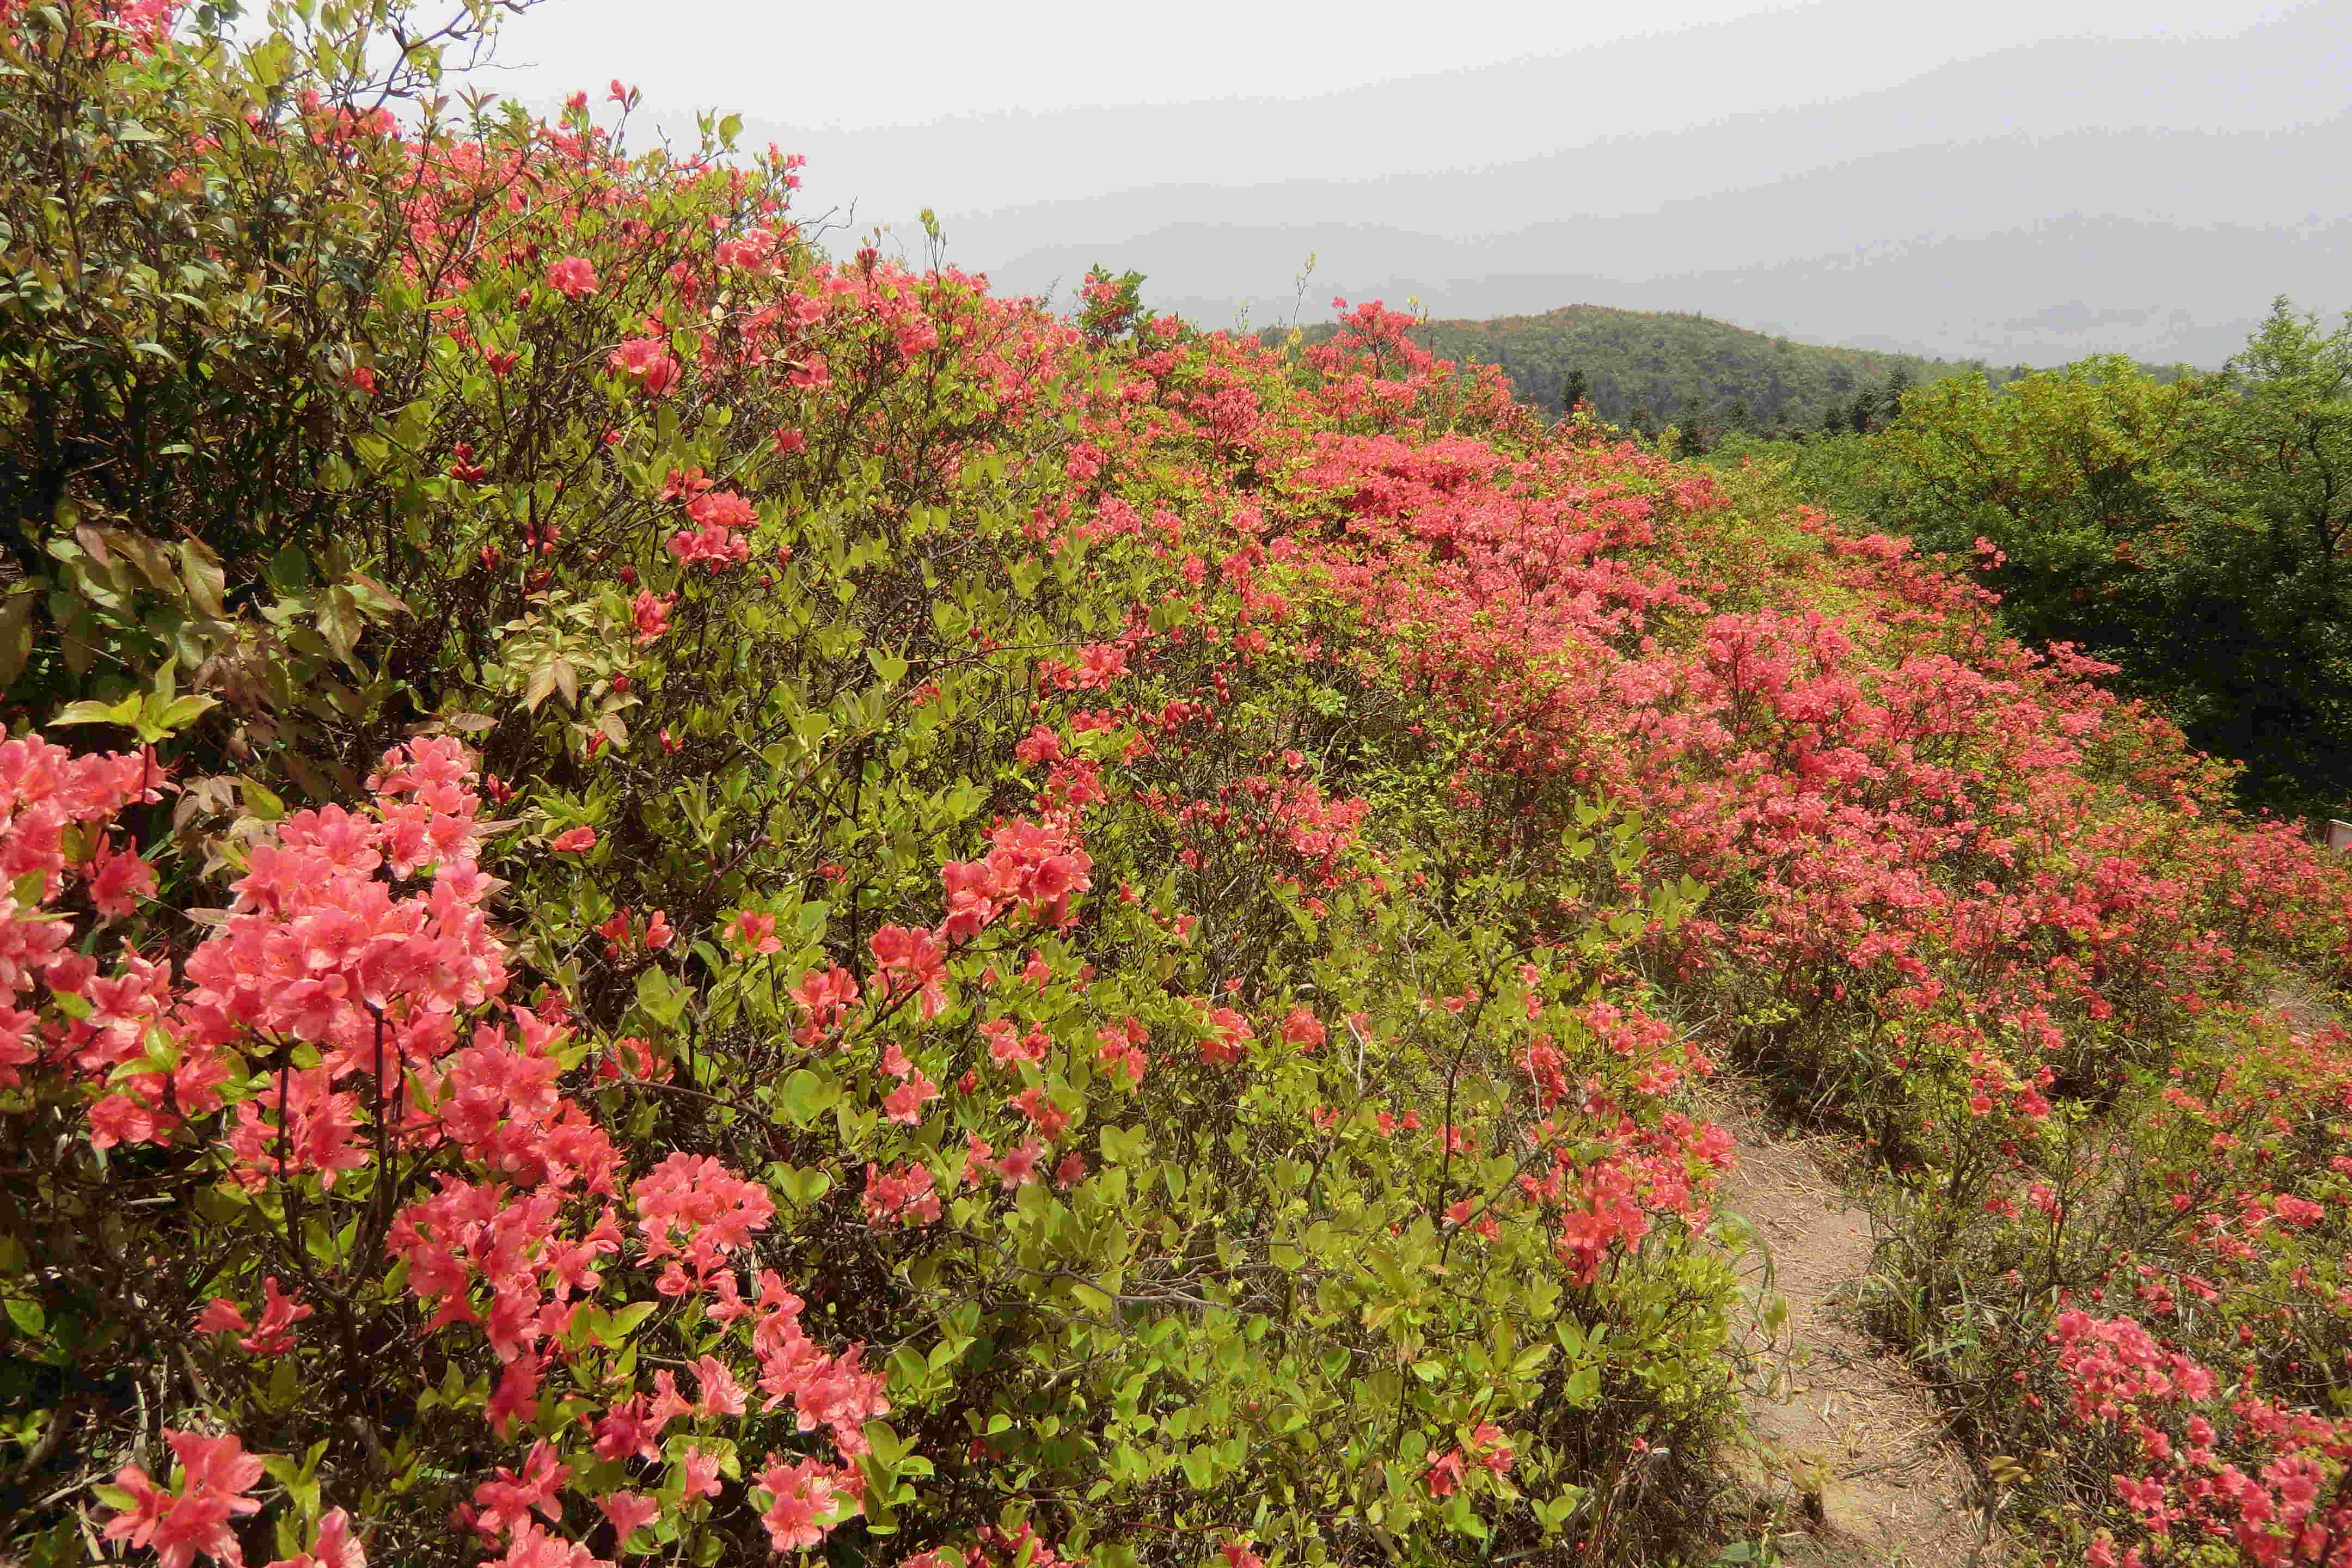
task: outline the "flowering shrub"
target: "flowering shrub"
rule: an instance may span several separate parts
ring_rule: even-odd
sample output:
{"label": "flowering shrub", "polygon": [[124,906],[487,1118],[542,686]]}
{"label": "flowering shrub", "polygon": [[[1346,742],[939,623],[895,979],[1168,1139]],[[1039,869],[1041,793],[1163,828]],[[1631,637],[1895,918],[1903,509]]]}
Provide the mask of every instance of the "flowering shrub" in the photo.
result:
{"label": "flowering shrub", "polygon": [[1923,1286],[1902,1309],[1927,1311],[1950,1340],[1944,1368],[1955,1394],[2007,1454],[2023,1457],[2011,1479],[2088,1562],[2151,1563],[2208,1557],[2263,1563],[2338,1562],[2348,1542],[2341,1486],[2351,1454],[2338,1390],[2350,1357],[2343,1217],[2352,1089],[2340,1028],[2293,1034],[2261,1010],[2224,1005],[2163,1071],[2135,1074],[2112,1118],[2060,1117],[1974,1172],[1912,1196],[1914,1230],[1935,1226],[1944,1256],[1914,1263]]}
{"label": "flowering shrub", "polygon": [[[75,894],[104,922],[128,914],[109,821],[162,783],[152,754],[74,758],[36,737],[0,743],[16,936],[6,969],[9,1084],[27,1098],[11,1152],[32,1163],[11,1314],[24,1342],[70,1380],[53,1421],[68,1424],[114,1380],[159,1373],[157,1418],[192,1398],[202,1417],[256,1435],[348,1422],[383,1466],[465,1411],[500,1440],[534,1423],[582,1429],[576,1454],[538,1441],[523,1471],[476,1488],[462,1521],[482,1542],[528,1561],[565,1482],[611,1514],[630,1484],[688,1489],[638,1511],[661,1540],[709,1508],[688,1478],[698,1447],[719,1474],[740,1474],[737,1447],[711,1419],[745,1415],[748,1382],[824,1437],[799,1471],[845,1495],[797,1513],[779,1500],[762,1519],[773,1539],[853,1513],[867,1478],[892,1475],[882,1376],[801,1331],[801,1301],[773,1272],[761,1273],[758,1309],[710,1292],[774,1216],[768,1191],[709,1158],[633,1159],[558,1081],[586,1058],[559,1004],[508,1007],[508,954],[479,907],[497,884],[479,868],[477,774],[455,742],[419,740],[385,755],[366,809],[293,812],[251,845],[226,908],[179,966],[125,940],[104,964],[71,949]],[[314,1524],[327,1552],[357,1552],[343,1510],[320,1510],[322,1442],[299,1458],[246,1454],[240,1437],[163,1425],[179,1469],[168,1486],[134,1461],[101,1493],[121,1510],[103,1531],[180,1562],[238,1560],[233,1519],[262,1509],[251,1493],[269,1475],[295,1502],[276,1522],[285,1557]],[[637,1373],[640,1324],[670,1298],[698,1324],[690,1403],[667,1368]],[[337,1370],[324,1409],[298,1379],[306,1361]],[[190,1212],[121,1210],[125,1184]]]}
{"label": "flowering shrub", "polygon": [[[201,521],[190,477],[161,458],[148,488],[75,493],[28,557],[63,564],[37,604],[105,658],[66,658],[45,624],[12,689],[34,717],[83,726],[89,751],[29,731],[9,742],[11,921],[0,1268],[8,1318],[6,1535],[28,1562],[80,1561],[94,1542],[172,1562],[577,1563],[841,1549],[890,1561],[1160,1561],[1207,1536],[1235,1552],[1454,1560],[1565,1539],[1593,1553],[1664,1528],[1726,1408],[1727,1268],[1696,1242],[1728,1142],[1673,1101],[1685,1054],[1604,922],[1647,904],[1635,826],[1596,807],[1585,826],[1622,868],[1570,914],[1447,828],[1402,728],[1360,749],[1324,734],[1335,693],[1219,508],[1189,496],[1294,396],[1281,369],[1106,301],[1085,333],[961,275],[824,260],[793,231],[791,160],[628,159],[586,113],[421,131],[340,115],[324,51],[222,151],[205,71],[284,69],[220,41],[151,38],[142,51],[62,46],[46,91],[174,129],[139,159],[307,158],[334,127],[341,190],[371,191],[391,250],[285,396],[332,400],[317,465],[272,492],[304,521],[272,558]],[[1453,385],[1424,356],[1393,384],[1415,398]]]}
{"label": "flowering shrub", "polygon": [[[7,18],[48,64],[0,88],[153,134],[85,146],[111,178],[196,191],[245,226],[145,235],[186,258],[189,321],[230,318],[246,273],[196,264],[289,202],[341,247],[270,342],[205,341],[293,443],[244,511],[216,504],[215,371],[142,365],[160,390],[75,417],[163,433],[138,474],[51,465],[44,505],[22,509],[0,858],[12,901],[0,950],[0,1537],[30,1563],[111,1550],[180,1563],[738,1562],[797,1552],[914,1565],[1620,1559],[1684,1551],[1710,1530],[1708,1450],[1730,1423],[1730,1263],[1704,1236],[1731,1142],[1687,1098],[1730,1047],[1839,1104],[1909,1184],[1921,1314],[1943,1313],[1988,1214],[2246,1003],[2265,952],[2333,963],[2344,881],[2288,835],[2221,812],[2210,771],[2075,659],[2032,658],[1991,635],[1981,599],[1879,538],[1854,540],[1579,426],[1554,434],[1375,304],[1296,355],[1144,313],[1132,279],[1094,278],[1071,323],[960,272],[820,253],[791,217],[795,159],[733,156],[724,121],[692,153],[632,155],[580,96],[555,120],[377,116],[341,13],[254,44],[55,8]],[[27,451],[69,382],[44,321],[4,339],[11,439]],[[2315,1437],[2262,1453],[2236,1414],[2216,1439],[2245,1476],[2322,1452]],[[2262,1211],[2294,1235],[2318,1190],[2278,1185]],[[2225,1396],[2165,1359],[2167,1389]],[[2129,1342],[2093,1327],[2048,1354]]]}

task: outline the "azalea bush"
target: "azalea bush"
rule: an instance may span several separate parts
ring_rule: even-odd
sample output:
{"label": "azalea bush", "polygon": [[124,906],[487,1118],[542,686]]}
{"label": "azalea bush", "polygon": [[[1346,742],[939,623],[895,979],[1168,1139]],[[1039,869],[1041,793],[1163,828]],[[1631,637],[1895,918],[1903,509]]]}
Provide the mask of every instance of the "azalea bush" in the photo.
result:
{"label": "azalea bush", "polygon": [[1969,1171],[1909,1193],[1902,1273],[1916,1282],[1906,1298],[1881,1299],[1880,1309],[1936,1344],[1945,1384],[1996,1458],[1997,1479],[2077,1559],[2104,1565],[2179,1562],[2334,1563],[2347,1550],[2347,1357],[2345,1205],[2352,1196],[2352,1092],[2339,1026],[2295,1028],[2265,1009],[2223,1005],[2163,1069],[2134,1071],[2109,1114],[2059,1113],[2013,1134]]}
{"label": "azalea bush", "polygon": [[[579,100],[558,123],[377,113],[414,83],[367,77],[367,43],[407,27],[396,12],[333,13],[249,46],[97,13],[16,23],[57,68],[16,84],[100,126],[83,152],[110,174],[205,198],[136,242],[184,252],[175,296],[71,295],[113,331],[183,312],[76,426],[178,433],[139,468],[68,467],[24,508],[15,700],[58,729],[9,741],[8,1300],[8,1536],[26,1558],[558,1563],[828,1550],[893,1561],[1233,1560],[1610,1550],[1668,1529],[1727,1415],[1727,1266],[1697,1241],[1728,1141],[1675,1104],[1677,1047],[1628,952],[1632,934],[1685,913],[1697,890],[1648,869],[1638,820],[1563,786],[1557,861],[1501,868],[1459,828],[1406,705],[1354,692],[1268,579],[1254,523],[1212,498],[1292,387],[1277,362],[1234,356],[1105,293],[1079,331],[961,275],[816,253],[790,220],[791,158],[730,159],[724,125],[693,156],[630,155]],[[251,301],[224,245],[282,206],[349,229],[329,313],[299,289]],[[224,365],[300,427],[258,510],[210,481]],[[85,387],[28,307],[16,431],[37,437],[48,386]],[[1507,399],[1424,372],[1408,399],[1514,423]],[[1423,414],[1335,363],[1328,383],[1373,421]],[[289,363],[207,330],[260,309]]]}
{"label": "azalea bush", "polygon": [[[9,123],[80,126],[61,147],[17,145],[0,199],[21,264],[0,342],[14,563],[0,606],[11,734],[1,745],[0,1294],[0,1538],[23,1560],[562,1564],[812,1556],[916,1565],[1704,1560],[1735,1542],[1712,1458],[1735,1426],[1734,1258],[1712,1195],[1736,1152],[1691,1093],[1730,1054],[1850,1121],[1916,1199],[1916,1321],[1948,1311],[1983,1210],[2257,996],[2270,962],[2338,963],[2345,881],[2289,833],[2231,816],[2215,770],[2079,661],[2002,642],[1980,595],[1909,553],[1578,424],[1549,431],[1486,372],[1433,360],[1402,314],[1363,304],[1311,349],[1198,333],[1099,270],[1067,321],[959,270],[820,247],[793,216],[797,161],[712,120],[691,146],[631,153],[625,85],[545,120],[444,90],[488,15],[428,26],[394,6],[291,9],[241,43],[215,17],[93,8],[10,11]],[[37,198],[65,156],[86,211]]]}
{"label": "azalea bush", "polygon": [[[2340,1265],[2328,1216],[2340,1186],[2342,1085],[2327,1035],[2284,1042],[2271,1004],[2281,983],[2340,984],[2347,925],[2344,873],[2293,827],[2230,812],[2226,771],[2186,750],[2172,727],[2098,684],[2106,668],[2063,650],[2037,657],[1998,637],[1989,598],[1886,537],[1848,535],[1815,514],[1758,515],[1759,499],[1622,447],[1554,447],[1526,455],[1455,441],[1391,445],[1345,480],[1350,543],[1317,542],[1323,575],[1387,637],[1365,679],[1444,696],[1437,738],[1458,807],[1490,847],[1541,846],[1553,780],[1641,803],[1654,851],[1712,890],[1698,916],[1647,935],[1642,959],[1688,1017],[1702,1018],[1790,1104],[1850,1131],[1892,1229],[1872,1315],[1955,1402],[1995,1494],[2055,1527],[2073,1561],[2333,1561],[2341,1551]],[[2084,1337],[2214,1373],[2170,1382],[2209,1404],[2153,1437],[2129,1405],[2075,1397]],[[2149,1280],[2178,1320],[2124,1327],[2101,1304]]]}
{"label": "azalea bush", "polygon": [[[1255,1026],[1241,1010],[1083,984],[1064,961],[1085,854],[1007,828],[983,860],[946,868],[950,912],[931,930],[881,927],[859,980],[828,963],[780,985],[773,920],[739,914],[721,939],[737,950],[681,1019],[659,962],[637,967],[636,1035],[599,1042],[552,993],[509,1006],[510,952],[485,919],[477,775],[455,741],[417,741],[385,757],[368,809],[294,812],[252,844],[231,902],[178,970],[123,949],[110,973],[71,949],[73,904],[121,920],[152,879],[104,829],[160,782],[152,756],[73,757],[35,738],[5,748],[19,891],[8,1071],[29,1103],[10,1143],[39,1200],[10,1232],[20,1394],[57,1401],[26,1436],[69,1451],[142,1405],[178,1466],[127,1464],[103,1487],[106,1539],[228,1560],[267,1475],[279,1552],[362,1531],[380,1554],[574,1561],[562,1520],[617,1556],[676,1544],[698,1558],[813,1546],[851,1514],[870,1535],[998,1514],[954,1498],[1052,1500],[1058,1537],[1207,1506],[1245,1535],[1321,1542],[1420,1516],[1477,1538],[1484,1510],[1518,1503],[1519,1531],[1567,1522],[1611,1430],[1664,1433],[1710,1413],[1705,1357],[1721,1310],[1718,1266],[1696,1258],[1624,1271],[1654,1215],[1686,1213],[1722,1147],[1671,1114],[1648,1128],[1563,1107],[1562,1064],[1592,1054],[1591,1007],[1575,998],[1580,954],[1422,945],[1420,960],[1463,991],[1397,1010],[1395,962],[1324,963],[1309,994],[1346,1012],[1337,1041],[1310,1005]],[[729,1045],[793,1051],[790,1075],[742,1072]],[[1402,947],[1391,912],[1350,931],[1366,952]],[[1637,1372],[1674,1391],[1664,1403],[1611,1388]],[[1037,940],[1026,957],[981,940],[1006,930]],[[1515,1054],[1537,1077],[1515,1115]],[[703,1145],[755,1156],[751,1179]]]}

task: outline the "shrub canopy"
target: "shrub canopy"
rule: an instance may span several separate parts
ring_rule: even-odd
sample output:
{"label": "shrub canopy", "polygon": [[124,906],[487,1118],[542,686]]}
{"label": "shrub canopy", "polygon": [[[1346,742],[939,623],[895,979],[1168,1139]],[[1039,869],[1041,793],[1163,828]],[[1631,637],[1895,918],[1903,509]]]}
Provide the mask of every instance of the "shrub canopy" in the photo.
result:
{"label": "shrub canopy", "polygon": [[1691,1092],[1731,1045],[1832,1094],[1898,1163],[2024,1182],[2053,1115],[2116,1096],[2260,985],[2259,950],[2337,960],[2344,879],[2283,829],[2239,822],[2168,726],[1990,632],[1981,596],[1909,557],[1580,427],[1548,433],[1484,374],[1434,361],[1377,304],[1317,348],[1233,341],[1143,313],[1131,279],[1093,278],[1069,321],[950,268],[823,254],[793,222],[794,159],[740,153],[721,122],[693,151],[635,153],[578,99],[553,122],[443,96],[441,63],[485,18],[426,34],[390,5],[319,5],[240,45],[214,16],[50,6],[8,12],[0,409],[12,570],[0,607],[13,733],[1,746],[0,1205],[0,1533],[35,1564],[117,1549],[181,1563],[747,1562],[774,1552],[903,1563],[1613,1561],[1694,1550],[1731,1411],[1732,1234],[1710,1223],[1731,1142]]}

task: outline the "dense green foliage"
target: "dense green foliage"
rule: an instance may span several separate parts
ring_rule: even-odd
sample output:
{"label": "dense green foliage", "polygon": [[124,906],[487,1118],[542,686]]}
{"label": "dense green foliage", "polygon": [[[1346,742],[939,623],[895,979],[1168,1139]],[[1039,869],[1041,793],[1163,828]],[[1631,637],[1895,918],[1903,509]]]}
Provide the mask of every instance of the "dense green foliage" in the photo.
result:
{"label": "dense green foliage", "polygon": [[1966,377],[1936,382],[1906,395],[1900,416],[1880,432],[1787,443],[1730,442],[1717,460],[1782,465],[1791,489],[1808,500],[1972,563],[1980,581],[2001,595],[2004,624],[2035,643],[2068,642],[2117,666],[2121,684],[2162,704],[2200,747],[2245,763],[2244,799],[2289,810],[2340,814],[2352,795],[2352,615],[2344,552],[2352,519],[2352,320],[2332,333],[2282,302],[2223,374],[2165,380],[2122,358],[2105,357],[2024,377],[1997,390]]}
{"label": "dense green foliage", "polygon": [[[1603,420],[1650,437],[1673,426],[1682,450],[1705,452],[1729,432],[1786,437],[1822,430],[1876,428],[1894,415],[1904,388],[1949,377],[1971,377],[1995,385],[2028,373],[2024,366],[1995,371],[1980,364],[1894,353],[1802,344],[1696,313],[1639,311],[1578,304],[1535,316],[1483,321],[1431,320],[1421,334],[1431,351],[1453,361],[1500,367],[1521,402],[1557,416],[1582,400]],[[1310,342],[1329,332],[1325,328],[1307,331]]]}

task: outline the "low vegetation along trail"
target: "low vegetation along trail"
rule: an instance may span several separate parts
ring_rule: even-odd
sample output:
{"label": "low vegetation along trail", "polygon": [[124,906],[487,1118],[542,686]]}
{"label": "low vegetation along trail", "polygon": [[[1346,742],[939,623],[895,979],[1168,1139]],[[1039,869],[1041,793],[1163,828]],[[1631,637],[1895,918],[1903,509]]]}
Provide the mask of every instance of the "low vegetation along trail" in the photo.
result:
{"label": "low vegetation along trail", "polygon": [[1955,1568],[1994,1560],[1974,1480],[1929,1394],[1904,1363],[1856,1325],[1852,1304],[1873,1259],[1868,1210],[1845,1195],[1826,1164],[1832,1140],[1776,1131],[1759,1115],[1734,1113],[1727,1119],[1740,1137],[1740,1162],[1721,1194],[1723,1207],[1750,1226],[1759,1244],[1743,1265],[1760,1310],[1748,1327],[1750,1372],[1745,1394],[1755,1446],[1747,1479],[1760,1500],[1788,1521],[1780,1550],[1787,1563]]}

